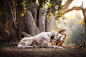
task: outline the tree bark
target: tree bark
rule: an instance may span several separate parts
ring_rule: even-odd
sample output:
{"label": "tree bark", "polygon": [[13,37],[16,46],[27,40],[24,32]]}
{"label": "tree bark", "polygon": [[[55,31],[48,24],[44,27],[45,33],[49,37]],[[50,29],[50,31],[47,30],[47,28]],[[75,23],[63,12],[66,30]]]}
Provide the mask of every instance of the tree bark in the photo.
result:
{"label": "tree bark", "polygon": [[[47,32],[54,31],[55,20],[53,15],[51,16],[50,17],[46,19],[45,23],[46,25],[45,24],[46,27],[45,28]],[[49,20],[50,18],[50,22]]]}
{"label": "tree bark", "polygon": [[[55,18],[54,14],[51,13],[51,16],[49,16],[49,13],[48,15],[49,17],[47,19],[46,17],[45,23],[46,21],[45,26],[46,26],[45,29],[48,33],[48,31],[51,32],[49,31],[54,31],[55,19]],[[51,4],[53,4],[56,10],[58,5],[54,5],[55,1],[57,2],[59,2],[59,0],[52,1],[54,0],[52,0]],[[52,12],[53,11],[53,10],[52,6],[48,7],[50,8],[49,11]],[[49,20],[50,20],[50,21],[49,22]]]}
{"label": "tree bark", "polygon": [[17,21],[16,16],[16,7],[15,9],[16,6],[14,2],[14,0],[10,0],[10,3],[11,11],[13,19],[16,29],[18,29]]}
{"label": "tree bark", "polygon": [[11,36],[12,40],[15,40],[17,37],[17,33],[13,20],[10,7],[10,4],[8,0],[3,0],[4,3],[6,16],[7,20],[10,33],[10,38]]}
{"label": "tree bark", "polygon": [[25,15],[25,22],[28,29],[29,34],[32,36],[37,35],[39,32],[39,30],[35,23],[35,22],[32,15],[30,11],[27,10],[27,13]]}
{"label": "tree bark", "polygon": [[86,9],[83,9],[82,11],[84,16],[85,26],[85,30],[86,28]]}
{"label": "tree bark", "polygon": [[84,8],[80,7],[74,7],[72,8],[65,11],[64,10],[64,14],[70,11],[75,10],[82,10]]}
{"label": "tree bark", "polygon": [[38,25],[40,32],[44,32],[45,30],[45,5],[44,8],[40,9],[39,12],[39,18]]}
{"label": "tree bark", "polygon": [[[23,38],[22,37],[21,31],[23,31],[27,33],[27,30],[25,22],[24,16],[21,15],[23,14],[22,11],[24,10],[22,5],[19,3],[17,6],[17,11],[16,9],[17,13],[18,23],[19,28],[18,32],[19,32],[18,36],[19,34],[19,39]],[[19,1],[18,0],[18,2],[19,2]],[[20,9],[21,9],[21,10],[20,11]]]}
{"label": "tree bark", "polygon": [[71,4],[73,0],[67,0],[65,4],[63,6],[64,10],[62,11],[66,11],[67,10],[69,5]]}
{"label": "tree bark", "polygon": [[31,2],[29,6],[29,8],[32,14],[34,20],[37,26],[37,10],[38,4],[37,6],[36,2]]}
{"label": "tree bark", "polygon": [[9,42],[10,38],[9,36],[2,26],[1,19],[0,20],[0,34],[3,36],[4,40]]}

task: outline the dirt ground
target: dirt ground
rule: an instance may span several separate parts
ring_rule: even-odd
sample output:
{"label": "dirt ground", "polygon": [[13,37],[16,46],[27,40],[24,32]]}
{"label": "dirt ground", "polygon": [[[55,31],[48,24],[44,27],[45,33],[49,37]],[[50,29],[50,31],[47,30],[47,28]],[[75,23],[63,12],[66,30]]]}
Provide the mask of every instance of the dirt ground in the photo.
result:
{"label": "dirt ground", "polygon": [[86,49],[77,49],[70,47],[64,47],[64,49],[50,48],[17,48],[17,46],[5,46],[1,45],[0,48],[0,57],[86,57]]}

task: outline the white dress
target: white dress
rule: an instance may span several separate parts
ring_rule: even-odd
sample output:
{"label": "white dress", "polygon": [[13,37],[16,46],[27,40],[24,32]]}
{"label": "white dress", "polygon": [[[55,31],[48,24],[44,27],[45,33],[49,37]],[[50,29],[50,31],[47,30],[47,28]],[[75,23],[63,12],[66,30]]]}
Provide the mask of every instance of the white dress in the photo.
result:
{"label": "white dress", "polygon": [[58,39],[63,40],[63,39],[65,36],[60,33],[58,35]]}

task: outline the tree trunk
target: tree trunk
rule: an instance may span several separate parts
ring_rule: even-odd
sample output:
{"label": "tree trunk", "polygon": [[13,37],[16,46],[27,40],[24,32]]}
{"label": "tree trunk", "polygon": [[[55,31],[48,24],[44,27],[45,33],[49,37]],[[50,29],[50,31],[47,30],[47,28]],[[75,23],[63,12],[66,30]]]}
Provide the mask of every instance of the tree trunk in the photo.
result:
{"label": "tree trunk", "polygon": [[[50,14],[52,16],[49,16],[49,13],[48,15],[49,17],[45,19],[47,20],[45,20],[46,24],[45,22],[46,26],[45,24],[46,28],[45,27],[46,31],[50,31],[48,32],[53,31],[54,31],[55,19],[54,13],[53,15],[52,13]],[[48,7],[51,9],[47,9],[51,12],[53,11],[53,10],[52,6]],[[55,1],[52,0],[51,4],[52,2],[54,4],[56,2],[54,1],[58,2],[60,0],[55,0]],[[56,10],[58,7],[57,6],[59,5],[54,5],[54,6]]]}
{"label": "tree trunk", "polygon": [[38,25],[40,32],[44,32],[45,30],[45,5],[44,8],[40,9],[39,12],[39,18]]}
{"label": "tree trunk", "polygon": [[85,26],[85,30],[86,28],[86,9],[83,9],[82,11],[84,16]]}
{"label": "tree trunk", "polygon": [[13,19],[16,29],[18,29],[18,27],[16,17],[16,7],[15,9],[16,6],[14,2],[14,0],[10,0],[10,3],[11,11]]}
{"label": "tree trunk", "polygon": [[[27,33],[27,30],[24,17],[21,15],[23,14],[22,11],[24,10],[22,5],[20,4],[18,4],[17,7],[17,16],[19,24],[19,39],[23,38],[22,37],[21,31],[23,31]],[[20,11],[20,9],[21,9],[21,10]]]}
{"label": "tree trunk", "polygon": [[37,2],[31,2],[29,6],[29,8],[32,14],[34,20],[37,26],[37,7],[38,7],[36,3]]}
{"label": "tree trunk", "polygon": [[35,23],[35,22],[32,15],[30,11],[27,10],[27,13],[25,15],[25,22],[28,29],[29,34],[32,36],[37,35],[39,32],[39,30]]}
{"label": "tree trunk", "polygon": [[13,41],[14,40],[17,38],[17,33],[13,20],[11,12],[9,0],[3,0],[4,3],[6,16],[7,20],[10,33],[10,35]]}
{"label": "tree trunk", "polygon": [[0,34],[3,36],[4,40],[9,42],[10,38],[9,36],[2,26],[1,19],[0,20]]}
{"label": "tree trunk", "polygon": [[[55,20],[53,15],[51,16],[48,18],[47,18],[45,22],[47,23],[45,23],[46,25],[45,24],[46,28],[45,28],[47,32],[50,31],[54,31]],[[50,21],[49,22],[49,20],[50,20]]]}

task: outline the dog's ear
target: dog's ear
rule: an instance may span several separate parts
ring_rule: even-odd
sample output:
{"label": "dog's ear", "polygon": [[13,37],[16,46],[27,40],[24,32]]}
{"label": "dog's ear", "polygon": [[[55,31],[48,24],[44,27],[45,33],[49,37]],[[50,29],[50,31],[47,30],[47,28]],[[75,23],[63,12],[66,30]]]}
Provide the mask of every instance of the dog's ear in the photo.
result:
{"label": "dog's ear", "polygon": [[51,43],[54,38],[54,36],[53,34],[50,38],[50,41]]}
{"label": "dog's ear", "polygon": [[54,35],[53,36],[52,34],[51,39],[54,39]]}

